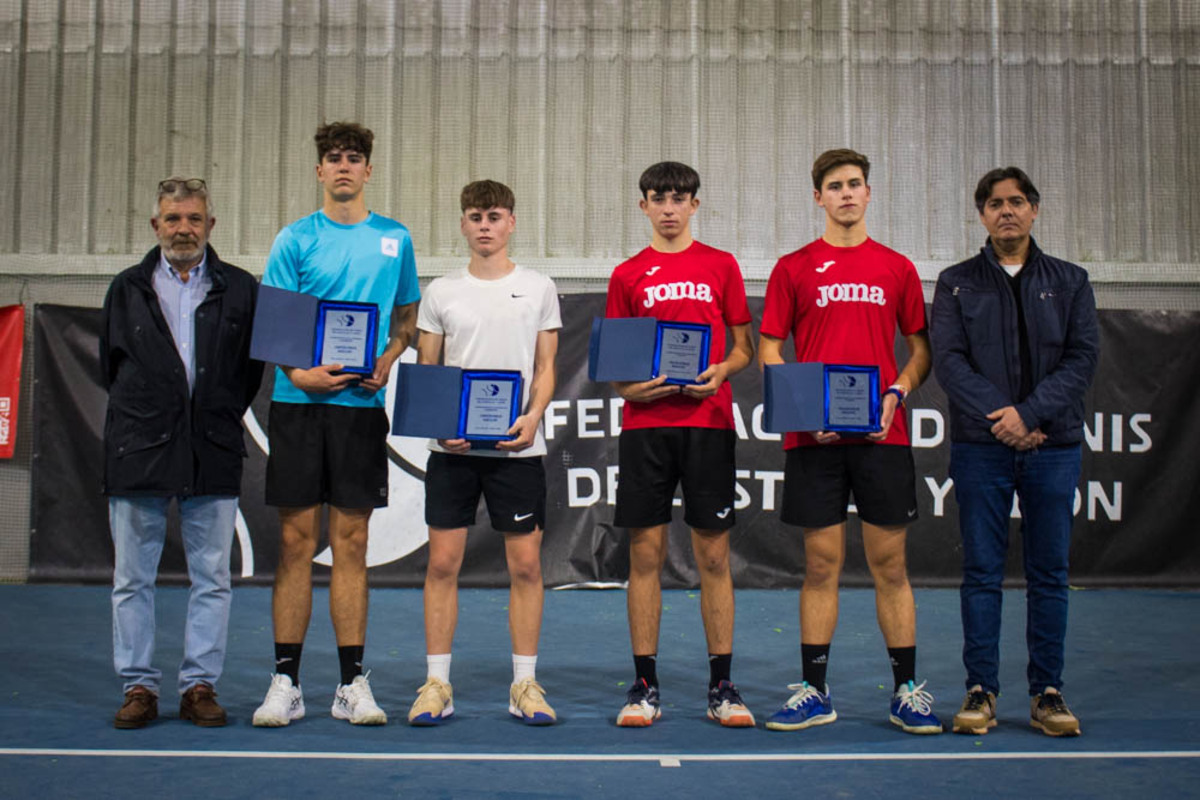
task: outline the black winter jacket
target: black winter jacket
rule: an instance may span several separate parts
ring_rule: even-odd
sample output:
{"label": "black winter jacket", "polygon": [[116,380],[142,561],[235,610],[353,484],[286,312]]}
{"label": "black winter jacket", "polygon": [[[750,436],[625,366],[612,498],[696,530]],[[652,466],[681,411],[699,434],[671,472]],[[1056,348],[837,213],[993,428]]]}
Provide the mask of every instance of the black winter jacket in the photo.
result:
{"label": "black winter jacket", "polygon": [[1032,239],[1020,283],[1031,358],[1033,391],[1019,403],[1021,376],[1017,307],[1007,274],[997,262],[990,240],[976,256],[944,270],[938,278],[932,309],[930,335],[936,376],[949,401],[952,442],[996,443],[987,414],[1012,404],[1029,430],[1040,428],[1047,437],[1046,446],[1073,444],[1082,441],[1085,396],[1093,378],[1099,354],[1099,334],[1094,296],[1086,271],[1076,265],[1044,254]]}
{"label": "black winter jacket", "polygon": [[114,278],[104,302],[100,354],[103,382],[109,393],[104,435],[105,451],[104,493],[114,495],[194,496],[239,494],[245,449],[241,418],[258,390],[264,365],[248,358],[251,329],[258,284],[250,273],[221,261],[211,246],[207,250],[207,263],[213,286],[195,312],[196,373],[194,391],[189,395],[186,373],[152,283],[153,270],[160,264],[160,248],[154,247],[140,264],[127,269]]}

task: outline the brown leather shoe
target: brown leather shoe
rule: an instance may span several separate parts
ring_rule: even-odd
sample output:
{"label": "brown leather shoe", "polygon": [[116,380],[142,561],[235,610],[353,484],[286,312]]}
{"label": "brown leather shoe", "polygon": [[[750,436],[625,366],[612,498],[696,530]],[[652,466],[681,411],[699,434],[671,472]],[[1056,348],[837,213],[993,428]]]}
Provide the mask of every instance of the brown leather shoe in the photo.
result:
{"label": "brown leather shoe", "polygon": [[125,693],[123,705],[117,713],[114,720],[114,727],[120,729],[135,729],[144,727],[157,717],[157,696],[147,687],[139,685],[133,687]]}
{"label": "brown leather shoe", "polygon": [[217,727],[226,725],[227,719],[225,710],[215,701],[216,694],[212,686],[202,682],[194,685],[185,692],[181,698],[179,715],[181,720],[190,720],[200,727]]}

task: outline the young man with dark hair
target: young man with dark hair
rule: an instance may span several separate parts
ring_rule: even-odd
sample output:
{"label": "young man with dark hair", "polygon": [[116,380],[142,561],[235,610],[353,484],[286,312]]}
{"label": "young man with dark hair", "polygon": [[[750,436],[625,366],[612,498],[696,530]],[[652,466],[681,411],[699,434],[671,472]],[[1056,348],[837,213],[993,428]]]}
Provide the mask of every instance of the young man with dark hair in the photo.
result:
{"label": "young man with dark hair", "polygon": [[368,525],[373,508],[387,505],[388,481],[384,388],[393,365],[413,336],[419,292],[411,239],[404,225],[368,210],[363,192],[371,174],[372,132],[359,124],[336,122],[321,126],[315,136],[318,158],[316,175],[324,190],[324,207],[281,230],[269,255],[263,283],[330,300],[374,303],[379,309],[379,336],[374,372],[365,378],[341,370],[342,364],[326,364],[309,369],[277,367],[269,424],[270,449],[266,479],[266,503],[278,507],[282,531],[273,597],[276,671],[265,699],[252,718],[255,726],[280,727],[305,715],[299,680],[300,656],[312,609],[312,560],[319,542],[322,505],[328,505],[328,535],[333,557],[329,595],[342,675],[332,709],[333,717],[364,725],[384,725],[387,716],[375,702],[362,666],[367,620],[368,590],[366,560]]}
{"label": "young man with dark hair", "polygon": [[417,321],[419,362],[482,370],[512,370],[522,374],[521,412],[507,433],[511,437],[490,447],[464,439],[432,440],[426,472],[426,521],[429,526],[429,562],[423,591],[428,676],[407,716],[411,725],[436,725],[454,714],[450,674],[451,652],[457,620],[457,582],[465,551],[468,527],[473,524],[481,495],[486,499],[492,528],[502,534],[510,577],[509,624],[512,646],[513,681],[509,692],[509,712],[529,725],[551,725],[557,718],[535,676],[543,603],[540,551],[545,522],[546,492],[542,455],[547,451],[540,422],[555,390],[555,362],[561,321],[556,287],[551,279],[512,262],[507,245],[516,225],[513,191],[494,180],[469,183],[461,192],[461,230],[471,254],[466,268],[436,279],[427,287]]}
{"label": "young man with dark hair", "polygon": [[[661,715],[656,663],[661,612],[661,572],[666,556],[674,490],[682,482],[685,513],[700,577],[702,615],[709,653],[710,675],[707,716],[725,726],[748,727],[755,723],[730,678],[734,620],[734,598],[729,559],[729,530],[735,522],[735,434],[729,377],[748,365],[753,356],[750,317],[740,268],[732,255],[693,241],[689,223],[698,206],[699,175],[692,168],[676,162],[661,162],[646,169],[639,182],[640,206],[652,225],[651,245],[615,269],[608,287],[606,317],[652,316],[659,320],[705,324],[711,328],[710,364],[689,385],[666,384],[666,374],[649,381],[613,384],[625,403],[619,445],[619,479],[614,524],[630,529],[630,572],[627,602],[636,678],[616,721],[619,726],[648,727]],[[733,342],[726,354],[726,327]]]}
{"label": "young man with dark hair", "polygon": [[999,642],[1003,583],[1014,492],[1019,499],[1027,604],[1028,686],[1031,724],[1050,736],[1079,735],[1081,726],[1061,695],[1068,599],[1068,560],[1075,493],[1080,476],[1085,398],[1099,358],[1099,336],[1094,296],[1085,269],[1041,252],[1030,233],[1040,207],[1040,196],[1029,177],[1017,167],[990,170],[979,182],[973,197],[989,237],[979,254],[940,273],[932,309],[932,344],[938,379],[949,400],[951,431],[950,475],[954,482],[963,546],[963,580],[960,588],[967,695],[953,722],[953,732],[980,736],[996,725],[995,707],[999,689]]}
{"label": "young man with dark hair", "polygon": [[[853,150],[841,149],[821,153],[813,167],[814,199],[827,215],[823,237],[778,261],[768,282],[758,356],[763,365],[784,363],[783,345],[793,335],[796,361],[879,367],[882,386],[880,431],[861,437],[822,431],[788,433],[785,438],[786,462],[782,521],[803,528],[805,576],[800,598],[802,682],[787,686],[794,693],[766,724],[772,730],[798,730],[836,720],[825,677],[830,647],[838,617],[838,585],[844,560],[847,505],[852,492],[861,521],[864,550],[875,585],[877,617],[892,665],[895,686],[888,719],[909,733],[939,733],[942,725],[932,711],[932,696],[915,682],[915,606],[905,561],[906,528],[917,516],[914,467],[902,401],[929,374],[930,360],[922,286],[911,261],[867,237],[865,214],[870,199],[869,160]],[[898,326],[910,354],[902,371],[897,368],[893,343]]]}

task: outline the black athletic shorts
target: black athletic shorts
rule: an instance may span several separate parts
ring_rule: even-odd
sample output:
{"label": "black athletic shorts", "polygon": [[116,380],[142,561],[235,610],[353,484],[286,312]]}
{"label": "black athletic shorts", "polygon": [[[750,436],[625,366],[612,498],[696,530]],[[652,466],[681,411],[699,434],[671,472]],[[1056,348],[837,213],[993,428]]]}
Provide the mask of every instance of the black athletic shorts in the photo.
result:
{"label": "black athletic shorts", "polygon": [[846,520],[848,502],[852,492],[859,517],[870,524],[887,527],[908,525],[917,519],[914,463],[910,447],[900,445],[848,444],[841,445],[800,446],[786,451],[784,494],[780,517],[784,523],[812,529],[836,525]]}
{"label": "black athletic shorts", "polygon": [[643,528],[670,523],[672,514],[672,502],[677,484],[682,484],[685,522],[696,530],[726,531],[734,525],[736,432],[728,429],[685,427],[656,427],[621,431],[619,439],[619,472],[614,523],[618,527]]}
{"label": "black athletic shorts", "polygon": [[349,407],[336,405],[271,402],[269,419],[269,452],[265,484],[266,503],[273,506],[300,508],[326,503],[337,508],[356,509],[383,507],[388,503],[388,464],[386,439],[389,428],[386,412],[381,408]]}
{"label": "black athletic shorts", "polygon": [[431,452],[426,466],[425,507],[426,524],[433,528],[450,529],[463,528],[474,524],[481,493],[485,500],[493,529],[505,533],[529,533],[545,525],[546,491],[545,473],[541,457],[491,457]]}

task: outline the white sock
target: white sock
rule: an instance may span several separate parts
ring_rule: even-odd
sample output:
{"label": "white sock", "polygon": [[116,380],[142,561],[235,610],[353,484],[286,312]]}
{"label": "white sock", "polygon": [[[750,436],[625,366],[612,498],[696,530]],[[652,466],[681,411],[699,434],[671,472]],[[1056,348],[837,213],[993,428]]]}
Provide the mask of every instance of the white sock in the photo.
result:
{"label": "white sock", "polygon": [[527,656],[512,654],[513,674],[513,682],[518,683],[526,679],[535,679],[537,655]]}
{"label": "white sock", "polygon": [[449,676],[452,656],[449,652],[444,654],[433,654],[427,655],[427,677],[432,678],[436,678],[447,684],[450,683]]}

